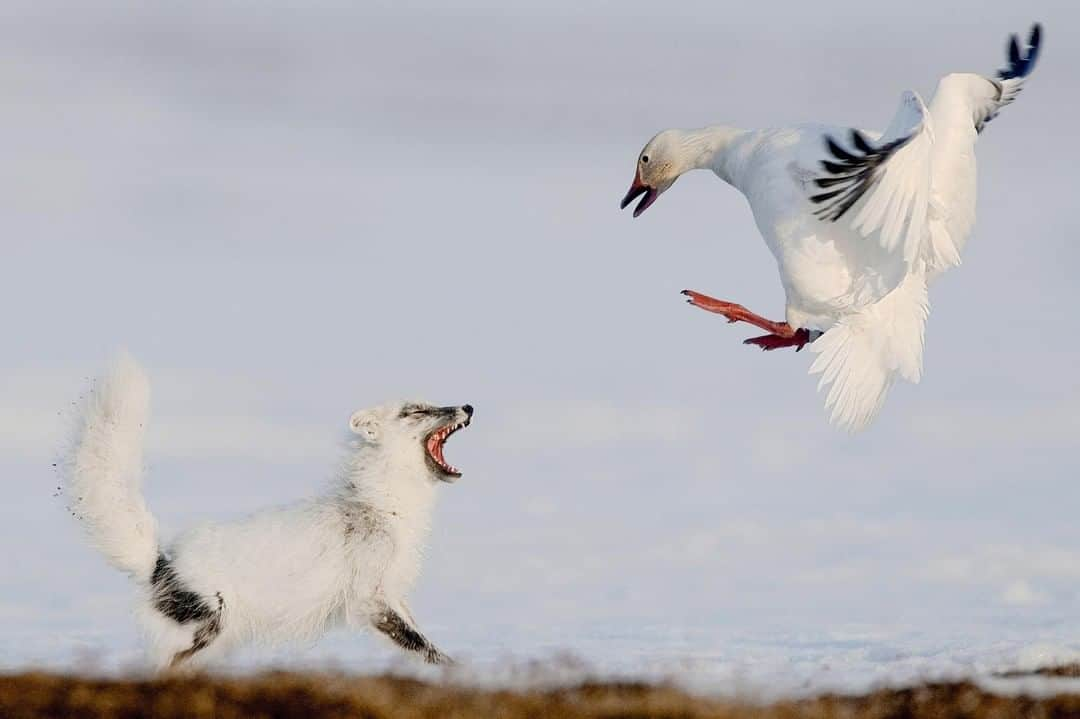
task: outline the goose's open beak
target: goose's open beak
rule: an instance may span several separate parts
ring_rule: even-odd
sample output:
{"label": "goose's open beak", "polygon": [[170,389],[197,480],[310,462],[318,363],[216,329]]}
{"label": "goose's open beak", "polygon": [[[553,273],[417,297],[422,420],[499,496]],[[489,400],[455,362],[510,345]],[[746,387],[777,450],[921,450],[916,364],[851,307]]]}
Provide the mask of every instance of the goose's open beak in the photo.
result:
{"label": "goose's open beak", "polygon": [[640,174],[639,170],[635,175],[633,183],[620,205],[620,209],[624,209],[639,196],[643,195],[642,199],[635,208],[632,216],[637,217],[649,207],[655,200],[659,194],[656,190],[643,183]]}

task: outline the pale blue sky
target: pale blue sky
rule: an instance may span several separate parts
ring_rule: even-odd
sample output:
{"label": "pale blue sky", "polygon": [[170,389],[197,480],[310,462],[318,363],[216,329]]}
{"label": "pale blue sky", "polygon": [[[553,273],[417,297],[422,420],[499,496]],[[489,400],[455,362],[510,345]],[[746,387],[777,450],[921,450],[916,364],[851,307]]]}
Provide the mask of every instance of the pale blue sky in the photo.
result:
{"label": "pale blue sky", "polygon": [[[0,466],[9,492],[0,506],[0,541],[13,548],[0,575],[0,633],[19,639],[0,662],[63,662],[88,649],[126,657],[134,646],[127,582],[83,546],[53,492],[53,462],[69,404],[119,345],[129,347],[156,383],[148,487],[153,509],[169,529],[309,494],[333,472],[337,442],[353,409],[405,395],[477,406],[476,423],[447,449],[466,477],[443,493],[416,609],[429,633],[458,655],[526,654],[561,647],[604,659],[606,646],[634,647],[644,656],[677,656],[684,634],[738,664],[741,656],[725,636],[826,635],[854,626],[921,634],[929,647],[947,646],[947,627],[969,621],[972,637],[1033,637],[1079,648],[1080,544],[1076,530],[1080,433],[1076,183],[1080,11],[1071,3],[813,3],[684,4],[625,2],[442,5],[233,3],[7,3],[0,12],[5,160],[0,294],[7,338],[0,360]],[[1046,52],[1026,92],[980,138],[980,215],[962,267],[933,287],[924,383],[896,389],[874,427],[854,438],[826,426],[805,353],[760,353],[739,343],[753,332],[684,306],[677,292],[688,286],[779,317],[784,300],[774,265],[739,194],[704,173],[687,176],[638,221],[617,210],[641,145],[660,128],[721,123],[748,127],[816,120],[880,128],[908,87],[929,95],[944,72],[996,70],[1009,32],[1026,30],[1033,19],[1046,24]],[[333,651],[365,655],[375,643],[362,637]]]}

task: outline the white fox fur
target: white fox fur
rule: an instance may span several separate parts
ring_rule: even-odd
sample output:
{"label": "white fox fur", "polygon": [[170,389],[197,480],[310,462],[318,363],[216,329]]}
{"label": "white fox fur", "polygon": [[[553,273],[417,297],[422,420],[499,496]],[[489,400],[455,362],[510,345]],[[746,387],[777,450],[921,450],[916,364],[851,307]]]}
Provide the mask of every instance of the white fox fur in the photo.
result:
{"label": "white fox fur", "polygon": [[321,496],[284,507],[265,510],[238,521],[201,524],[163,545],[141,494],[142,440],[149,406],[149,384],[143,371],[132,358],[123,354],[98,390],[89,396],[64,477],[72,512],[84,525],[92,542],[113,565],[133,576],[141,592],[137,616],[146,634],[150,661],[158,668],[202,665],[243,644],[315,638],[333,625],[374,627],[400,646],[436,664],[448,659],[416,629],[405,599],[418,575],[438,483],[456,480],[457,471],[430,456],[424,442],[435,432],[449,433],[470,423],[472,407],[436,407],[415,403],[393,403],[352,414],[349,453],[334,487]]}
{"label": "white fox fur", "polygon": [[125,353],[118,358],[111,372],[103,381],[100,391],[90,393],[86,400],[76,443],[68,464],[67,493],[71,500],[71,509],[85,525],[92,543],[113,565],[137,578],[149,578],[157,557],[156,522],[146,506],[141,493],[143,436],[149,409],[149,385],[145,375],[132,358]]}

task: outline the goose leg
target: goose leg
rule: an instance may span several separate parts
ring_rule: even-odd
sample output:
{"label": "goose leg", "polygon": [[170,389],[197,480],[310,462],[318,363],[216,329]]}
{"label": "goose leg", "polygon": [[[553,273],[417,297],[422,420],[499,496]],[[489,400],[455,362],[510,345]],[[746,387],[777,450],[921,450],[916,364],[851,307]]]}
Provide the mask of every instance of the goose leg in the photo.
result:
{"label": "goose leg", "polygon": [[805,329],[799,329],[790,337],[782,337],[776,334],[770,334],[758,337],[750,338],[743,341],[743,344],[759,346],[764,351],[768,351],[791,346],[796,347],[796,352],[800,351],[805,345],[811,341],[811,336],[809,331]]}
{"label": "goose leg", "polygon": [[741,305],[720,300],[689,290],[684,290],[680,293],[688,297],[688,303],[699,308],[725,316],[730,323],[741,321],[754,325],[771,333],[785,339],[793,337],[797,331],[787,323],[771,321],[751,312]]}
{"label": "goose leg", "polygon": [[699,308],[725,316],[730,323],[742,321],[767,330],[770,334],[745,340],[744,344],[756,345],[766,351],[794,346],[798,352],[812,339],[809,330],[794,328],[786,322],[777,322],[766,319],[748,310],[741,305],[720,300],[689,290],[684,290],[680,293],[688,297],[688,303]]}

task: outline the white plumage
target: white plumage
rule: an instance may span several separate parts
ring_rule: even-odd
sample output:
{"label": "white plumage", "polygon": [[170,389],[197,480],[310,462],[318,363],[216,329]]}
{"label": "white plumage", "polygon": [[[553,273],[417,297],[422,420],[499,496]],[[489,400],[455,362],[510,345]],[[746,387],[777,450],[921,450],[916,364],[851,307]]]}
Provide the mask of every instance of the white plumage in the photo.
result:
{"label": "white plumage", "polygon": [[986,123],[1015,98],[1035,63],[1041,40],[1041,28],[1034,25],[1024,52],[1016,35],[1009,42],[1009,65],[993,79],[975,74],[951,74],[941,79],[929,107],[916,92],[905,92],[891,123],[883,133],[812,124],[790,128],[747,131],[721,126],[692,130],[665,130],[652,139],[639,155],[635,180],[621,206],[643,196],[633,215],[639,216],[686,171],[708,168],[746,196],[762,236],[776,258],[786,297],[786,322],[771,322],[739,306],[686,290],[692,304],[766,329],[770,334],[746,341],[766,349],[809,344],[817,355],[809,370],[818,375],[831,421],[850,430],[860,430],[875,418],[896,378],[915,383],[921,379],[925,322],[929,311],[927,285],[942,272],[960,263],[961,252],[974,224],[976,184],[974,142]]}

